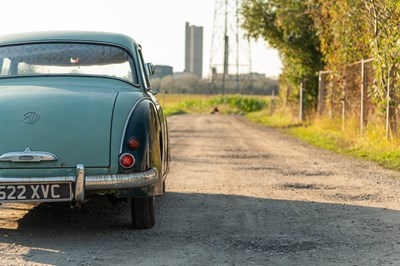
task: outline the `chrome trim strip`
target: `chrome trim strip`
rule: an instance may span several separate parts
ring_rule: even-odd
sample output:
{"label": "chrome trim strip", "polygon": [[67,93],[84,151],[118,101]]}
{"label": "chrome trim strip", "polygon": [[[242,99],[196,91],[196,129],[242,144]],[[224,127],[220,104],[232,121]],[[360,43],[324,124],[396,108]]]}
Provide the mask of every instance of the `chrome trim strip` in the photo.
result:
{"label": "chrome trim strip", "polygon": [[[127,169],[132,168],[136,161],[135,157],[131,154],[129,153],[125,153],[121,155],[120,155],[119,159],[120,163],[119,163],[122,168]],[[131,156],[131,157],[133,161],[132,165],[130,167],[126,167],[121,164],[121,158],[126,155]]]}
{"label": "chrome trim strip", "polygon": [[50,161],[57,161],[57,158],[58,159],[56,155],[48,152],[38,151],[31,151],[30,148],[26,148],[24,152],[10,152],[0,155],[0,162],[5,162],[26,163],[35,162]]}
{"label": "chrome trim strip", "polygon": [[78,164],[77,167],[76,173],[75,190],[74,197],[75,201],[80,202],[84,201],[85,193],[85,172],[84,165],[82,164]]}
{"label": "chrome trim strip", "polygon": [[[157,168],[152,168],[147,171],[127,174],[103,175],[90,175],[85,177],[85,190],[101,190],[114,189],[131,188],[149,185],[154,183],[158,180],[159,174]],[[57,177],[0,177],[0,184],[28,184],[32,183],[39,184],[64,183],[65,182],[76,183],[78,179],[74,176],[59,176]]]}

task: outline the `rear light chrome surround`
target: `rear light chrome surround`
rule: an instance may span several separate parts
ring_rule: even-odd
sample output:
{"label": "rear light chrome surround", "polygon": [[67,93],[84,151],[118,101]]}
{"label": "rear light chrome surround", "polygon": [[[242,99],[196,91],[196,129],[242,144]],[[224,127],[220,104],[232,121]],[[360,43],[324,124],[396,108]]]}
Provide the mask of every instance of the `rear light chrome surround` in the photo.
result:
{"label": "rear light chrome surround", "polygon": [[135,163],[135,159],[133,155],[128,153],[123,153],[119,158],[119,163],[121,167],[125,169],[129,169],[133,167]]}

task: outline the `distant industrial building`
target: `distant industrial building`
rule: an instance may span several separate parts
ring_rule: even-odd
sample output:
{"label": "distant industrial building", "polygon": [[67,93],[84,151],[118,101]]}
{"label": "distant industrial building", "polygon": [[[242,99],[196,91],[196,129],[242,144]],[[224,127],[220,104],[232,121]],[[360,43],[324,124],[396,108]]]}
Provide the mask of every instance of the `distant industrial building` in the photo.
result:
{"label": "distant industrial building", "polygon": [[203,27],[194,26],[186,22],[185,35],[185,72],[189,72],[195,75],[200,78],[202,78],[203,60]]}
{"label": "distant industrial building", "polygon": [[155,65],[155,74],[151,77],[154,78],[160,78],[160,79],[164,77],[169,75],[173,75],[173,67],[165,65]]}

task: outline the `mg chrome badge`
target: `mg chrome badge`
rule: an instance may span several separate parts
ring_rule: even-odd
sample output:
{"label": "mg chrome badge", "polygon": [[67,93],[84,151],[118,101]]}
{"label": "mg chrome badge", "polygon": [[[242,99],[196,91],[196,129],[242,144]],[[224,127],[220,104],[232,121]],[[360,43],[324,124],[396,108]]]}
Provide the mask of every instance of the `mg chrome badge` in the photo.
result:
{"label": "mg chrome badge", "polygon": [[34,112],[28,112],[24,114],[23,117],[24,122],[28,124],[33,124],[39,121],[40,119],[40,115],[38,113]]}

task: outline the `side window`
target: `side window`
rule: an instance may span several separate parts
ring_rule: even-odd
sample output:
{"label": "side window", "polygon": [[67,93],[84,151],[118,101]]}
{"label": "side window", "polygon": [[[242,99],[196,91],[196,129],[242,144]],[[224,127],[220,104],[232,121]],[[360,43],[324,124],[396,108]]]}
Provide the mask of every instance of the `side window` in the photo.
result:
{"label": "side window", "polygon": [[145,84],[145,88],[150,88],[151,86],[148,74],[147,73],[145,64],[142,53],[141,48],[139,48],[139,57],[142,75]]}

